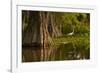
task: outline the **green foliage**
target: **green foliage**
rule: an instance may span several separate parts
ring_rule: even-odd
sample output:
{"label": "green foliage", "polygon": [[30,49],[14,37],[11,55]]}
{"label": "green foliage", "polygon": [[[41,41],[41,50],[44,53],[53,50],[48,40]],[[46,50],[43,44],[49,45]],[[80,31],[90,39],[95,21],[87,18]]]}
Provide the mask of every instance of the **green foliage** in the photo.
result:
{"label": "green foliage", "polygon": [[[28,35],[28,40],[30,36],[31,37],[33,38],[30,40],[33,41],[35,40],[31,40],[35,37],[33,36],[36,36],[35,42],[36,41],[40,41],[38,42],[42,41],[41,42],[43,41],[43,43],[39,43],[39,44],[43,44],[43,46],[39,47],[39,52],[41,48],[45,48],[44,45],[45,44],[49,43],[50,45],[46,47],[46,51],[51,51],[52,49],[51,55],[50,53],[51,58],[55,56],[55,58],[51,60],[75,60],[83,58],[85,55],[85,59],[89,59],[90,58],[89,54],[90,56],[90,14],[88,13],[84,13],[62,12],[43,12],[43,14],[39,14],[43,11],[39,12],[41,11],[24,11],[23,9],[22,14],[22,30],[26,32],[25,29],[29,31],[30,35]],[[34,52],[30,55],[30,59],[33,61],[40,61],[39,60],[41,56],[38,53],[39,57],[37,57],[37,49],[36,47],[32,49],[34,49]],[[55,37],[50,36],[50,32],[53,36],[53,32],[54,34],[58,34],[62,33],[61,34],[59,37],[58,35]],[[26,56],[27,58],[27,54],[28,56],[30,52],[26,52],[30,50],[25,50],[27,51],[23,51],[27,53]],[[72,33],[73,31],[73,35],[69,35],[67,34]],[[34,27],[36,29],[35,32],[33,31]],[[80,58],[76,56],[78,55],[76,54],[79,54]],[[31,58],[32,54],[34,54],[34,55],[33,58],[32,56]],[[40,37],[39,40],[37,37]],[[51,31],[47,31],[50,29]],[[50,26],[49,28],[46,27]],[[37,28],[38,30],[36,33]],[[42,31],[40,30],[41,28],[42,30]],[[45,49],[44,52],[45,54]],[[43,40],[42,38],[43,36]],[[44,41],[45,39],[45,43]],[[35,55],[34,53],[36,53]],[[44,53],[43,55],[45,55]],[[49,60],[48,58],[47,60]],[[49,15],[46,15],[47,14]],[[51,29],[50,28],[51,26]],[[28,59],[29,61],[29,58]],[[36,60],[35,59],[36,57]]]}
{"label": "green foliage", "polygon": [[[65,37],[55,38],[52,40],[56,43],[53,45],[57,45],[58,46],[58,50],[59,48],[62,53],[62,55],[61,59],[65,60],[68,59],[66,60],[71,60],[74,59],[72,60],[76,59],[74,60],[78,59],[83,58],[83,55],[81,57],[81,54],[85,54],[84,55],[85,59],[89,59],[90,55],[89,57],[90,53],[90,41],[89,36],[70,36],[72,37],[69,36]],[[76,56],[70,56],[69,58],[70,53],[71,52],[75,55],[76,53]],[[80,58],[77,58],[77,54],[80,54]]]}
{"label": "green foliage", "polygon": [[73,31],[74,28],[76,34],[81,34],[82,32],[82,34],[90,32],[89,31],[90,26],[89,21],[89,14],[87,13],[64,13],[62,17],[62,32],[63,34],[67,34]]}

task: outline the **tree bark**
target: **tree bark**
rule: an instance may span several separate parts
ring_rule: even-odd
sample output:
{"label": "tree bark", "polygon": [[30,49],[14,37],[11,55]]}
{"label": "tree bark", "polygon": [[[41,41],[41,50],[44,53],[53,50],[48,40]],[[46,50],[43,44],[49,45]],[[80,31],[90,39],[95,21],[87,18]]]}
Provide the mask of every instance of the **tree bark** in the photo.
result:
{"label": "tree bark", "polygon": [[[23,36],[22,40],[23,44],[22,42],[23,45],[26,44],[24,45],[28,44],[28,45],[30,44],[36,47],[39,47],[40,49],[40,59],[41,61],[48,60],[51,52],[53,52],[53,50],[50,46],[51,42],[52,44],[52,39],[50,38],[55,37],[61,36],[61,32],[60,32],[58,27],[58,23],[56,23],[57,19],[55,18],[54,14],[53,14],[50,12],[44,12],[40,11],[40,12],[35,11],[33,12],[34,11],[29,11],[26,18],[27,18],[28,22],[27,24],[27,28],[23,31],[22,38]],[[24,24],[25,21],[24,20],[22,24]],[[49,28],[48,26],[50,25],[51,27]],[[51,29],[51,31],[48,30]]]}

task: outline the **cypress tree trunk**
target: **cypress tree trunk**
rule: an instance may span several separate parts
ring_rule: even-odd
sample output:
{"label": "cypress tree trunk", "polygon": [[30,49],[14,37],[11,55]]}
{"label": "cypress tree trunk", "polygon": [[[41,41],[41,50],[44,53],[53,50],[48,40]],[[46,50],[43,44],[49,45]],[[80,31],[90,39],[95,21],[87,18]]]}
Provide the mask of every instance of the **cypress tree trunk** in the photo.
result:
{"label": "cypress tree trunk", "polygon": [[[35,55],[40,57],[36,57],[40,59],[38,60],[44,61],[49,60],[49,57],[54,50],[52,50],[54,49],[50,47],[50,45],[52,41],[52,39],[50,38],[54,37],[61,36],[61,32],[60,32],[56,22],[57,20],[53,14],[49,12],[44,12],[40,11],[40,12],[35,11],[33,12],[34,11],[30,11],[25,15],[28,17],[23,17],[23,24],[22,22],[23,25],[25,21],[24,20],[26,18],[28,22],[27,21],[27,26],[23,31],[22,38],[23,36],[22,41],[23,46],[30,46],[37,47],[41,50],[39,51],[41,52],[37,51],[33,53],[33,54],[35,58]],[[48,26],[50,25],[51,27],[49,28]],[[48,30],[51,29],[51,31]],[[50,35],[51,33],[51,37]]]}

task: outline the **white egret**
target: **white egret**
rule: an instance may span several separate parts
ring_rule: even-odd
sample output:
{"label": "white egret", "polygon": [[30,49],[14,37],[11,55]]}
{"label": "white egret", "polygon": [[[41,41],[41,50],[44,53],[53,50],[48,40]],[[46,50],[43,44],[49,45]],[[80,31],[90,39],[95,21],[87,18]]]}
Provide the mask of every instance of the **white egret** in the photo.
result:
{"label": "white egret", "polygon": [[73,31],[71,31],[73,32],[66,34],[70,36],[74,34],[74,28],[73,26]]}

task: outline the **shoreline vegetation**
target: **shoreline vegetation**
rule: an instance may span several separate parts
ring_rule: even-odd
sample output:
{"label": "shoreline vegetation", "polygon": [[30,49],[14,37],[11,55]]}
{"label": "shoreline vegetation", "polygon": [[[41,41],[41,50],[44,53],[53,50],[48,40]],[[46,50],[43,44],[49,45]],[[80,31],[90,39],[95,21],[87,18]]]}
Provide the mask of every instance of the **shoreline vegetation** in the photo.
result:
{"label": "shoreline vegetation", "polygon": [[76,60],[86,60],[90,59],[90,14],[88,13],[82,13],[64,12],[52,12],[38,11],[34,11],[22,10],[22,62],[26,62],[24,63],[31,62],[35,62],[52,61],[60,61],[67,60],[65,61]]}

